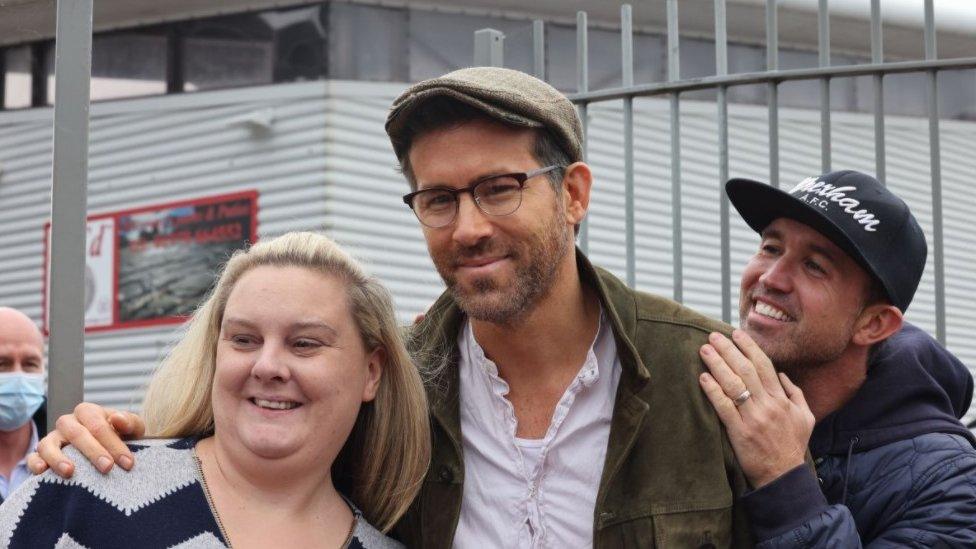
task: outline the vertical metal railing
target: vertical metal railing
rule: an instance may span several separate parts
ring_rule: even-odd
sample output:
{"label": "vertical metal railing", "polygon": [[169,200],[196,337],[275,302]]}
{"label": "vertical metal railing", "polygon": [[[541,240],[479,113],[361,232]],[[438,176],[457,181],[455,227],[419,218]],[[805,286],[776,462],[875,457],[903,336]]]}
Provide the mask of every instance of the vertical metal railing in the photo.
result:
{"label": "vertical metal railing", "polygon": [[[580,11],[577,16],[577,92],[583,95],[589,91],[587,17],[586,12]],[[584,101],[576,103],[583,128],[583,160],[587,161],[588,149],[588,104]],[[585,217],[581,224],[578,239],[580,249],[584,252],[588,252],[589,242],[589,219]]]}
{"label": "vertical metal railing", "polygon": [[533,75],[542,80],[546,80],[545,53],[545,31],[544,22],[536,19],[533,23],[532,33],[533,45]]}
{"label": "vertical metal railing", "polygon": [[[874,126],[876,177],[882,184],[886,184],[885,133],[884,112],[884,100],[883,73],[873,74],[873,100]],[[880,0],[871,0],[871,59],[873,64],[882,64],[884,59],[883,50],[883,28],[880,7]]]}
{"label": "vertical metal railing", "polygon": [[[630,287],[636,287],[636,255],[634,205],[634,120],[633,97],[624,97],[623,102],[624,160],[624,177],[626,249],[626,281]],[[632,17],[631,6],[625,4],[621,9],[621,45],[622,83],[623,87],[632,87],[634,83]]]}
{"label": "vertical metal railing", "polygon": [[[779,138],[778,81],[772,79],[767,83],[768,95],[767,101],[768,107],[768,115],[769,165],[769,184],[775,187],[779,187],[779,178],[780,174],[779,163]],[[779,70],[778,26],[777,9],[777,0],[766,0],[766,7],[767,69],[771,74]]]}
{"label": "vertical metal railing", "polygon": [[[670,165],[672,192],[671,197],[672,214],[673,298],[680,303],[683,299],[683,261],[682,228],[681,177],[680,111],[680,92],[676,90],[670,94],[670,128],[671,138],[670,143],[671,161]],[[680,38],[678,22],[678,0],[667,0],[667,39],[668,83],[680,81]]]}
{"label": "vertical metal railing", "polygon": [[500,31],[488,28],[475,31],[474,42],[474,61],[476,66],[504,66],[503,50],[504,34]]}
{"label": "vertical metal railing", "polygon": [[[821,147],[821,172],[826,173],[831,171],[832,160],[831,156],[831,79],[828,75],[819,79],[820,87]],[[819,0],[818,11],[818,59],[820,68],[827,68],[831,65],[830,54],[830,29],[828,5],[828,0]]]}
{"label": "vertical metal railing", "polygon": [[79,282],[85,279],[89,112],[93,0],[58,0],[57,7],[55,53],[55,98],[53,128],[53,167],[51,211],[49,300],[47,317],[49,326],[48,429],[52,429],[58,416],[68,412],[83,399],[84,381],[84,285]]}
{"label": "vertical metal railing", "polygon": [[[945,309],[945,285],[942,192],[941,157],[939,123],[938,71],[932,68],[928,73],[930,161],[931,169],[933,233],[932,237],[935,286],[934,290],[935,298],[936,337],[940,343],[945,344],[946,340]],[[925,0],[924,31],[925,57],[926,61],[935,61],[937,57],[937,50],[933,0]]]}
{"label": "vertical metal railing", "polygon": [[[721,315],[724,322],[730,323],[732,310],[731,298],[732,279],[731,272],[730,204],[725,191],[725,183],[729,178],[728,102],[728,87],[723,85],[717,88],[717,122],[719,160],[718,165],[718,198],[720,206],[721,302]],[[727,27],[726,26],[726,0],[714,0],[715,24],[716,76],[724,76],[728,74]]]}

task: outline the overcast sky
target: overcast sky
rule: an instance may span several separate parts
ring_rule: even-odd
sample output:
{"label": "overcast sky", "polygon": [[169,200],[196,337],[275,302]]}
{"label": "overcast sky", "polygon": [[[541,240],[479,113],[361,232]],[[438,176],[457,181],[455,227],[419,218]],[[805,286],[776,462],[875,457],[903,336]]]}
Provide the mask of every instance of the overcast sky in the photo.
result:
{"label": "overcast sky", "polygon": [[[976,32],[976,0],[934,0],[934,9],[937,27],[943,30],[959,32]],[[906,26],[922,26],[924,21],[924,0],[881,0],[880,4],[883,22]],[[829,0],[829,9],[832,14],[868,19],[870,16],[871,0]],[[779,0],[778,5],[782,8],[802,9],[816,12],[819,4],[819,0]],[[764,5],[766,0],[732,0],[732,2]]]}

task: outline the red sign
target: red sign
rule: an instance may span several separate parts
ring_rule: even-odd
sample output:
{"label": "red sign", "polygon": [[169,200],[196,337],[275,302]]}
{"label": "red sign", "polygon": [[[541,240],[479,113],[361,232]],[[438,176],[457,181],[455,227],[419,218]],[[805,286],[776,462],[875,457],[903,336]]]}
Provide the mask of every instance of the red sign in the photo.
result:
{"label": "red sign", "polygon": [[[256,240],[257,191],[244,192],[169,203],[89,217],[85,284],[86,332],[183,322],[206,296],[215,280],[215,275],[233,252]],[[45,252],[45,282],[47,278],[47,246]],[[46,321],[47,288],[45,284],[45,327]]]}

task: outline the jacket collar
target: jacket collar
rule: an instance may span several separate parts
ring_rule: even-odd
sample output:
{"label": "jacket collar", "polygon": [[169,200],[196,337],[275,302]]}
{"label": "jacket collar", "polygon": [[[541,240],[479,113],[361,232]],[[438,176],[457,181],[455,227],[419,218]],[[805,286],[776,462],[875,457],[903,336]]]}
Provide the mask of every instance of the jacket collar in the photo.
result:
{"label": "jacket collar", "polygon": [[[449,292],[444,292],[431,307],[422,322],[412,330],[409,340],[409,347],[415,359],[426,373],[428,398],[432,415],[450,435],[453,443],[460,451],[459,382],[457,338],[465,316]],[[650,380],[649,372],[642,362],[633,343],[637,330],[637,304],[634,292],[612,274],[591,264],[584,254],[577,247],[576,252],[577,268],[582,284],[591,288],[597,293],[612,328],[622,369],[618,395],[638,395]],[[636,406],[633,412],[639,415],[647,406]]]}

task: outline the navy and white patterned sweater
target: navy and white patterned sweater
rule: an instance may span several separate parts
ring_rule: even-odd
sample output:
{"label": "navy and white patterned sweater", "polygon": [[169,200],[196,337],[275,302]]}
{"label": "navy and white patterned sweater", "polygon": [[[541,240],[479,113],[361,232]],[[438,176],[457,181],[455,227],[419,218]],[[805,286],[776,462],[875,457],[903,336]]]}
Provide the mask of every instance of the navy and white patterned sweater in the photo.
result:
{"label": "navy and white patterned sweater", "polygon": [[[138,465],[128,473],[115,466],[107,475],[102,475],[76,450],[67,446],[64,451],[77,464],[75,473],[69,481],[62,479],[50,471],[25,481],[0,507],[0,548],[25,549],[106,549],[139,548],[220,549],[228,547],[210,507],[192,450],[198,438],[146,440],[129,446],[137,455]],[[356,524],[347,548],[354,549],[395,549],[403,546],[375,530],[355,509]]]}

